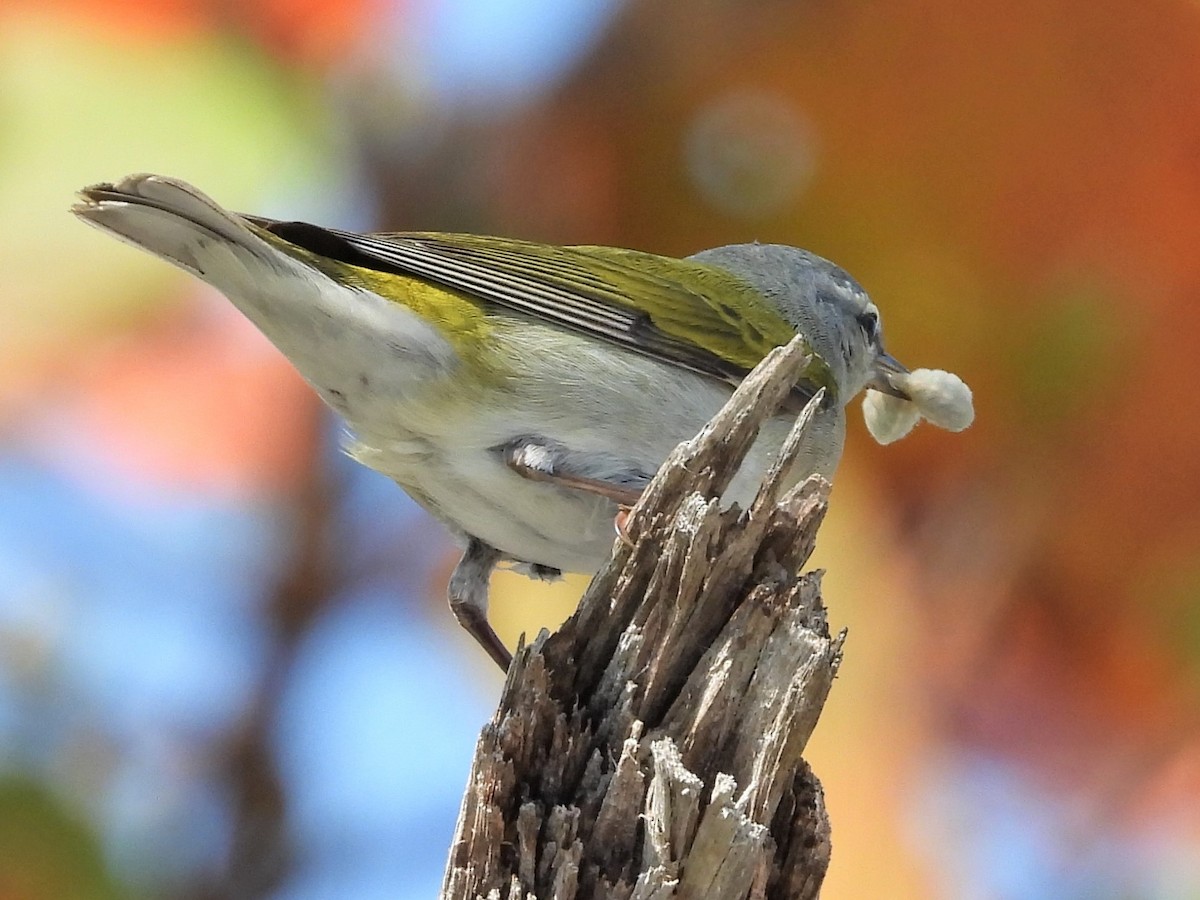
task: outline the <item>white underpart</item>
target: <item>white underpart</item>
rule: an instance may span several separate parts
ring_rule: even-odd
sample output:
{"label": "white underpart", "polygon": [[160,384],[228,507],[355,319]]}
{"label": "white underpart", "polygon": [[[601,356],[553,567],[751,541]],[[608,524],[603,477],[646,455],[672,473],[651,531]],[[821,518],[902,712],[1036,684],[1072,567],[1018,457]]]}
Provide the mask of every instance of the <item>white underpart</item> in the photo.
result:
{"label": "white underpart", "polygon": [[[671,367],[552,327],[525,323],[496,337],[517,371],[507,387],[427,413],[410,406],[402,417],[430,451],[423,456],[398,452],[390,431],[365,428],[357,411],[346,414],[359,439],[353,452],[358,460],[391,476],[444,521],[503,550],[515,558],[575,572],[592,572],[609,556],[614,540],[615,503],[591,494],[525,478],[508,468],[499,449],[522,437],[538,437],[569,451],[574,474],[625,484],[633,471],[652,474],[678,443],[694,436],[731,393],[718,382],[681,375]],[[796,475],[817,471],[830,476],[840,454],[844,428],[841,409],[819,415]],[[745,504],[792,422],[785,417],[769,422],[727,495]],[[559,456],[526,446],[523,461],[546,472],[558,467]]]}

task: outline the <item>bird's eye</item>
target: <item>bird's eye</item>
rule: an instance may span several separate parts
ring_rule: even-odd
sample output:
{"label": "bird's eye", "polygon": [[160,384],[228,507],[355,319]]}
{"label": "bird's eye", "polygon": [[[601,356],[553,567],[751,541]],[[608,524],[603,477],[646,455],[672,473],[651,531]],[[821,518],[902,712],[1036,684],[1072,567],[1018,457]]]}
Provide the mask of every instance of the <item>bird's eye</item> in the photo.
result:
{"label": "bird's eye", "polygon": [[869,310],[862,313],[857,317],[857,321],[867,338],[871,341],[877,340],[879,333],[879,318],[877,313],[873,310]]}

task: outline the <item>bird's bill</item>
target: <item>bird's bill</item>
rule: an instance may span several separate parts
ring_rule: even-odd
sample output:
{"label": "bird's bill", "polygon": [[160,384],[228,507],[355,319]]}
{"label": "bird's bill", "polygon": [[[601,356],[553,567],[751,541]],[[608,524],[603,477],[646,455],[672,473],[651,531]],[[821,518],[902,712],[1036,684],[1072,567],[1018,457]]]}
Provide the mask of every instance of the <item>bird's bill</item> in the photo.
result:
{"label": "bird's bill", "polygon": [[909,370],[891,355],[881,350],[875,359],[872,378],[867,387],[904,400],[911,400],[910,396],[893,382],[894,376],[908,374]]}

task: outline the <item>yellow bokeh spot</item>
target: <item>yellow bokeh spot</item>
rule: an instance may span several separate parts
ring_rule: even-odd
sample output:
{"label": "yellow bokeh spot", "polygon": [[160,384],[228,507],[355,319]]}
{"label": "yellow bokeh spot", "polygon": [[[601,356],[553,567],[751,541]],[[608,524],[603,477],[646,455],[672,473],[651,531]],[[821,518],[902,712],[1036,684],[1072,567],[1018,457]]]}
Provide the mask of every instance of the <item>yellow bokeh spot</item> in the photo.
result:
{"label": "yellow bokeh spot", "polygon": [[527,642],[532,640],[543,627],[554,631],[573,613],[590,580],[588,576],[568,575],[556,582],[540,582],[510,571],[499,570],[492,578],[489,602],[489,619],[500,637],[510,648],[515,647],[519,636],[524,632]]}

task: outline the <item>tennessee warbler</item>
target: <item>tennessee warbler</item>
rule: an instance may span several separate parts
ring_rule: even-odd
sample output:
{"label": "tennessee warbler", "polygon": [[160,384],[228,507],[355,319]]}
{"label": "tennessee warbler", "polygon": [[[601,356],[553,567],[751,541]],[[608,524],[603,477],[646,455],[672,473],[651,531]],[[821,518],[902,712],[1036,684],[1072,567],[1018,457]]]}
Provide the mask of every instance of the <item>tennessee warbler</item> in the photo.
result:
{"label": "tennessee warbler", "polygon": [[[922,416],[957,431],[972,420],[971,393],[955,375],[908,371],[884,351],[879,313],[861,286],[842,269],[802,249],[757,243],[715,248],[682,260],[608,247],[559,247],[498,238],[436,233],[364,234],[229,212],[187,183],[153,174],[85,188],[72,212],[93,225],[189,272],[218,288],[264,333],[351,428],[353,457],[393,479],[467,546],[450,580],[450,604],[458,619],[502,668],[512,659],[486,619],[488,577],[505,560],[535,577],[594,572],[609,556],[618,505],[632,505],[671,449],[697,432],[769,350],[803,332],[816,355],[793,390],[796,409],[822,386],[828,391],[790,478],[832,474],[842,453],[846,404],[866,387],[868,427],[881,443],[901,437]],[[745,504],[792,423],[786,409],[767,423],[724,499]]]}

